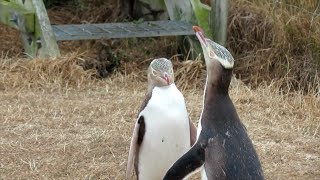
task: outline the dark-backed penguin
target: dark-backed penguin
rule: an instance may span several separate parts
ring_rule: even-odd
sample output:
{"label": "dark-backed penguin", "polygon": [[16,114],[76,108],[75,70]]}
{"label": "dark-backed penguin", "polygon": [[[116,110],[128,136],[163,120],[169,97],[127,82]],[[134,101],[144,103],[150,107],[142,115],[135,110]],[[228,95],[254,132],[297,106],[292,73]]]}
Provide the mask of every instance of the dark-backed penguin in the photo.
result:
{"label": "dark-backed penguin", "polygon": [[132,136],[130,148],[126,173],[126,179],[132,179],[133,169],[135,169],[137,179],[142,180],[155,180],[162,179],[169,168],[176,160],[189,150],[191,146],[196,140],[196,135],[197,131],[193,123],[189,120],[184,98],[182,94],[177,88],[174,82],[174,77],[173,66],[170,60],[163,58],[155,59],[150,63],[148,70],[148,91],[137,118]]}
{"label": "dark-backed penguin", "polygon": [[252,143],[248,135],[244,126],[241,122],[239,118],[234,105],[229,96],[228,91],[231,79],[234,60],[231,54],[227,49],[205,37],[204,33],[200,27],[194,26],[194,30],[203,50],[207,71],[206,86],[205,84],[203,107],[198,126],[197,138],[196,142],[189,151],[176,161],[166,174],[164,180],[175,180],[182,179],[202,168],[201,175],[203,179],[215,180],[216,179],[253,179],[255,180],[264,179],[263,173],[259,159]]}

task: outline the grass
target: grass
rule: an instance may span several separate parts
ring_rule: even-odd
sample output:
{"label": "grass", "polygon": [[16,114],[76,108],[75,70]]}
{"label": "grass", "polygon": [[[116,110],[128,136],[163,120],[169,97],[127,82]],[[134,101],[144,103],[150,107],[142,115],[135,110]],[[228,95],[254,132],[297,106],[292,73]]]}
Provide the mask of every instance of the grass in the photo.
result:
{"label": "grass", "polygon": [[[244,0],[239,0],[235,1],[231,1],[229,22],[228,29],[228,38],[227,45],[237,60],[236,64],[237,66],[236,71],[237,77],[241,78],[245,83],[249,84],[253,87],[264,81],[270,82],[280,80],[277,82],[284,89],[311,91],[319,91],[320,85],[318,81],[319,77],[320,61],[320,32],[318,27],[320,26],[320,1],[315,0],[303,1],[288,1],[284,0],[276,1],[264,0],[260,1]],[[287,80],[282,81],[283,77]],[[311,85],[314,89],[310,89]]]}
{"label": "grass", "polygon": [[[182,91],[186,99],[188,111],[193,122],[197,124],[202,105],[202,96],[206,70],[201,59],[181,61],[174,38],[155,38],[100,41],[96,42],[90,41],[64,42],[59,43],[63,56],[54,60],[40,59],[29,60],[24,58],[19,37],[16,31],[0,25],[0,41],[0,118],[0,179],[37,179],[41,178],[60,179],[124,179],[124,175],[131,134],[138,109],[143,100],[146,89],[146,69],[153,57],[171,57],[175,68],[176,84]],[[240,80],[233,81],[230,94],[242,121],[245,125],[261,159],[266,179],[320,179],[320,101],[319,64],[313,64],[319,61],[319,16],[314,16],[307,12],[318,13],[316,1],[277,1],[281,4],[272,4],[268,1],[250,1],[239,0],[231,2],[231,7],[228,46],[236,58],[235,74]],[[118,16],[117,6],[109,0],[94,11],[82,11],[71,6],[53,8],[49,10],[50,20],[54,23],[60,24],[67,23],[106,22],[122,20]],[[111,50],[121,63],[120,67],[103,79],[96,78],[96,69],[83,70],[83,64],[97,60],[101,49]],[[290,3],[297,7],[302,6],[306,9],[289,7],[284,3]]]}
{"label": "grass", "polygon": [[[285,91],[298,90],[302,90],[307,93],[313,93],[320,92],[320,77],[319,73],[320,65],[320,31],[318,27],[320,26],[320,0],[314,0],[301,1],[293,0],[281,0],[277,1],[267,0],[256,1],[252,0],[238,0],[234,1],[230,1],[230,10],[228,22],[228,32],[227,47],[235,57],[236,61],[235,73],[237,78],[254,88],[263,82],[276,83]],[[89,23],[118,22],[130,21],[121,9],[119,1],[114,0],[100,1],[74,0],[75,3],[63,6],[54,6],[48,10],[50,21],[54,24]],[[92,50],[97,54],[101,47],[110,49],[121,57],[121,61],[126,60],[131,61],[141,57],[154,58],[150,55],[162,55],[171,56],[178,53],[178,46],[169,39],[166,43],[160,45],[163,48],[149,48],[151,47],[159,47],[159,41],[157,38],[143,41],[148,46],[144,47],[137,47],[135,54],[128,57],[126,50],[135,39],[131,39],[128,44],[120,44],[113,45],[113,40],[107,42],[100,42],[95,44],[96,48],[92,48],[92,40],[90,43],[82,41],[76,43],[60,42],[59,46],[63,54],[69,52],[79,47]],[[19,41],[17,34],[7,33],[12,30],[4,29],[4,43],[0,45],[4,52],[9,52],[11,54],[21,53],[21,45],[13,47],[7,42],[15,41],[17,45]],[[210,1],[204,0],[203,3],[210,4]],[[159,54],[151,52],[157,50]]]}
{"label": "grass", "polygon": [[[117,72],[108,78],[100,80],[91,77],[92,72],[79,69],[75,60],[85,56],[81,54],[67,54],[61,58],[49,61],[39,59],[34,61],[10,59],[5,57],[1,58],[0,73],[1,77],[0,110],[1,121],[0,132],[0,178],[4,179],[13,178],[63,178],[78,179],[83,178],[124,179],[124,175],[130,139],[136,115],[146,90],[145,73],[146,68],[140,69],[142,78],[137,78],[136,72],[125,73]],[[319,131],[320,121],[320,99],[315,94],[304,95],[298,92],[287,94],[279,93],[279,88],[275,85],[261,85],[254,90],[247,86],[239,80],[232,82],[231,95],[233,101],[243,122],[246,126],[260,157],[267,179],[316,179],[320,177],[320,135]],[[200,77],[197,87],[181,76],[177,78],[178,87],[183,90],[183,81],[192,84],[183,91],[187,104],[188,111],[193,122],[197,123],[200,113],[202,104],[203,82]],[[193,63],[180,64],[177,60],[173,60],[177,71],[197,66],[197,61]]]}

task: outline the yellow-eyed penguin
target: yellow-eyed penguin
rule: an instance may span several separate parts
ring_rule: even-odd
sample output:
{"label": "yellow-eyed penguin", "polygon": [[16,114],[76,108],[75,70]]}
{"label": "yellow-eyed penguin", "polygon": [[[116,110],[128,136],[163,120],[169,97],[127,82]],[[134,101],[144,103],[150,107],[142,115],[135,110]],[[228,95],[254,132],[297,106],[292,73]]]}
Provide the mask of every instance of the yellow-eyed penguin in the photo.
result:
{"label": "yellow-eyed penguin", "polygon": [[126,179],[132,179],[133,169],[135,169],[137,179],[142,180],[158,180],[162,179],[169,168],[176,160],[189,150],[191,146],[196,140],[196,129],[192,122],[189,120],[184,98],[180,91],[177,88],[174,82],[174,76],[173,67],[171,61],[165,58],[161,58],[155,59],[150,63],[148,70],[148,92],[140,110],[138,117],[136,121],[130,147],[126,175]]}
{"label": "yellow-eyed penguin", "polygon": [[240,179],[257,180],[264,179],[263,173],[259,159],[251,141],[244,126],[241,122],[234,106],[229,96],[228,89],[230,84],[234,63],[234,59],[227,49],[205,37],[204,33],[200,27],[194,26],[194,30],[203,50],[207,71],[207,76],[204,94],[203,110],[200,117],[200,121],[198,125],[197,140],[190,150],[175,162],[173,166],[167,172],[164,180],[178,180],[190,175],[200,168],[203,168],[201,175],[203,180],[228,179]]}

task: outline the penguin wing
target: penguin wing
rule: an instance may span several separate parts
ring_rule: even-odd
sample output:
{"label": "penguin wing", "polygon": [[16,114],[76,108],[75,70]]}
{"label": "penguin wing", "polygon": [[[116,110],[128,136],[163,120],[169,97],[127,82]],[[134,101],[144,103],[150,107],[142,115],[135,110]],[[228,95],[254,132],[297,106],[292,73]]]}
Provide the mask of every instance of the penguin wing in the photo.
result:
{"label": "penguin wing", "polygon": [[137,163],[138,159],[139,151],[140,146],[143,140],[143,138],[145,131],[145,127],[144,116],[140,116],[136,122],[134,129],[133,134],[131,141],[128,159],[128,162],[126,172],[126,178],[127,180],[131,179],[133,171],[134,166],[136,170],[136,174],[138,174]]}
{"label": "penguin wing", "polygon": [[164,180],[175,180],[182,179],[190,174],[199,168],[204,164],[205,160],[205,152],[206,144],[198,141],[197,142],[191,149],[175,162],[167,172],[164,178]]}
{"label": "penguin wing", "polygon": [[196,141],[197,137],[197,129],[190,119],[189,120],[190,134],[190,145],[193,146],[193,145]]}

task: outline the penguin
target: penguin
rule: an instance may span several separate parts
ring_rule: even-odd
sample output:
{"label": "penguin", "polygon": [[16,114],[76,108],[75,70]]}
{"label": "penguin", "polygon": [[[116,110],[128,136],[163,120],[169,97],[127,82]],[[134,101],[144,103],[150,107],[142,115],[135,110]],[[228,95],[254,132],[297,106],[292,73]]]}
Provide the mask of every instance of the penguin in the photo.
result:
{"label": "penguin", "polygon": [[203,30],[197,26],[193,26],[194,30],[203,50],[207,72],[206,84],[204,90],[204,96],[203,107],[198,126],[197,140],[190,150],[175,162],[166,173],[164,180],[176,180],[185,178],[198,171],[201,170],[201,176],[203,180],[230,179],[252,179],[257,180],[264,179],[264,177],[259,158],[249,137],[244,126],[240,120],[233,103],[229,96],[228,91],[232,75],[232,71],[234,64],[234,59],[228,50],[222,46],[205,37]]}
{"label": "penguin", "polygon": [[153,60],[150,64],[148,70],[148,90],[144,101],[140,109],[135,125],[131,141],[126,172],[126,179],[131,179],[133,174],[133,169],[135,169],[135,173],[138,180],[153,180],[162,179],[169,168],[176,160],[189,150],[196,140],[197,129],[190,120],[187,111],[184,98],[182,94],[175,85],[173,67],[171,61],[165,58],[159,58]]}

